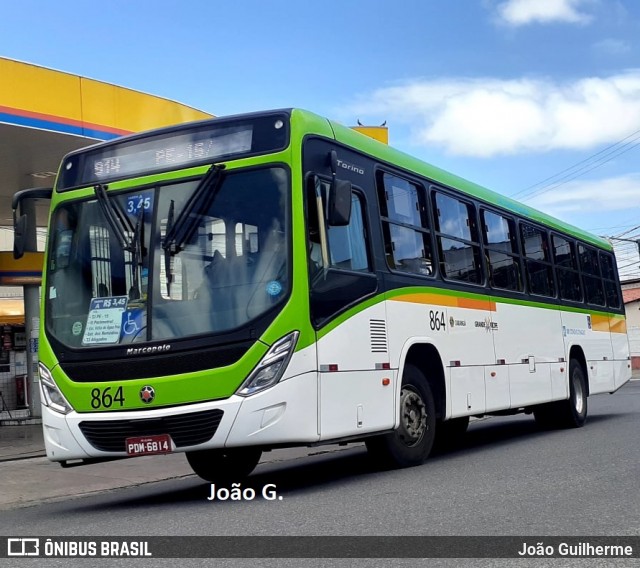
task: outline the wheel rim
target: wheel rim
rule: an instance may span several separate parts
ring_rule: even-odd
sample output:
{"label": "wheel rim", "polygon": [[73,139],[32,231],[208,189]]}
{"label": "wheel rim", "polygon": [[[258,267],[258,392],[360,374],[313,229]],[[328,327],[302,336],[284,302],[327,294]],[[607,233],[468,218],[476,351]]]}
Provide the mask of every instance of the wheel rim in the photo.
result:
{"label": "wheel rim", "polygon": [[427,416],[426,407],[422,398],[418,392],[411,386],[406,386],[401,391],[401,420],[399,432],[400,437],[408,447],[414,446],[420,442],[424,435],[427,429]]}
{"label": "wheel rim", "polygon": [[581,415],[584,411],[584,397],[583,386],[582,382],[579,377],[574,375],[573,379],[574,403],[574,407],[577,413]]}

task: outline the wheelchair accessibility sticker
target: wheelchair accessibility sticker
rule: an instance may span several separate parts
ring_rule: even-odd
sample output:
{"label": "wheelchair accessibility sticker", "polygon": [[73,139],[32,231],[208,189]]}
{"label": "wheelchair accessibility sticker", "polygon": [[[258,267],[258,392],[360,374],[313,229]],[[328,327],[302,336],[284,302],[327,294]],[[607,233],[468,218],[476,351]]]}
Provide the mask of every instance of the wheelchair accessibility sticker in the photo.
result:
{"label": "wheelchair accessibility sticker", "polygon": [[132,310],[125,311],[122,317],[122,336],[133,338],[142,330],[143,324],[142,322],[143,318],[143,309],[130,309]]}

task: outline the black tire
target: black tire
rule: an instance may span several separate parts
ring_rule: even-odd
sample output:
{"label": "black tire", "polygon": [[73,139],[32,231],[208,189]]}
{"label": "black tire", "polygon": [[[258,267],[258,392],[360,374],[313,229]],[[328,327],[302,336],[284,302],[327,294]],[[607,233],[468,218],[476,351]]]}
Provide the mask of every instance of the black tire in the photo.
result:
{"label": "black tire", "polygon": [[569,367],[569,382],[570,392],[569,399],[561,402],[560,425],[567,428],[577,428],[582,427],[586,423],[588,407],[587,404],[587,386],[584,371],[582,366],[576,359],[571,359]]}
{"label": "black tire", "polygon": [[262,450],[255,448],[233,448],[229,449],[216,449],[191,452],[186,453],[187,461],[195,473],[204,480],[213,483],[228,483],[241,481],[251,473],[260,461]]}
{"label": "black tire", "polygon": [[587,403],[587,389],[585,376],[583,366],[575,359],[571,359],[569,366],[569,399],[541,405],[534,410],[534,416],[539,426],[545,429],[558,428],[578,428],[583,426],[586,422],[588,406]]}
{"label": "black tire", "polygon": [[422,372],[416,367],[412,365],[406,365],[403,375],[400,398],[400,426],[391,433],[366,439],[366,445],[370,456],[376,465],[387,467],[409,467],[422,464],[428,456],[434,443],[436,422],[435,413],[435,405],[431,389]]}
{"label": "black tire", "polygon": [[558,402],[553,402],[540,405],[535,408],[533,412],[536,423],[542,429],[553,429],[559,427],[559,415],[560,411]]}
{"label": "black tire", "polygon": [[436,434],[434,444],[434,448],[438,450],[443,450],[458,445],[462,440],[468,428],[470,418],[466,417],[455,418],[443,422],[439,421],[436,428]]}

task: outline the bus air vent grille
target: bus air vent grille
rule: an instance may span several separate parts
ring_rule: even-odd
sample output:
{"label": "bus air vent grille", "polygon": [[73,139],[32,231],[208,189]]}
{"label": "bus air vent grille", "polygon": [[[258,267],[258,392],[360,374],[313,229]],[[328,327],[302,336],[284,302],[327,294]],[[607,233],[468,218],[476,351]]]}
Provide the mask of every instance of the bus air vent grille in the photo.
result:
{"label": "bus air vent grille", "polygon": [[370,331],[371,351],[374,353],[387,353],[387,334],[385,321],[380,319],[370,319]]}
{"label": "bus air vent grille", "polygon": [[162,434],[169,434],[177,448],[205,443],[212,438],[218,428],[224,412],[218,408],[204,411],[146,419],[132,419],[93,421],[83,421],[79,423],[79,428],[92,446],[99,450],[107,452],[126,452],[125,439],[132,437],[147,436]]}

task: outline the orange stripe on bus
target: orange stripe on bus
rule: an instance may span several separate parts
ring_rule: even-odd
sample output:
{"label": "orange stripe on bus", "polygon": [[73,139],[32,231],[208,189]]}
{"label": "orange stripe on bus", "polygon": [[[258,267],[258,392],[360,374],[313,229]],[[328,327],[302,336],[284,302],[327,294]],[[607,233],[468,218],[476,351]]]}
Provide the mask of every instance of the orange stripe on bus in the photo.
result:
{"label": "orange stripe on bus", "polygon": [[591,324],[592,330],[597,331],[603,331],[610,332],[610,320],[609,316],[595,315],[591,314]]}
{"label": "orange stripe on bus", "polygon": [[462,308],[485,310],[495,312],[496,310],[496,306],[495,302],[491,301],[483,300],[477,300],[465,298],[458,298],[458,306]]}
{"label": "orange stripe on bus", "polygon": [[391,298],[392,300],[413,303],[437,305],[443,306],[456,307],[458,306],[457,298],[449,296],[423,293],[417,293],[413,294],[408,294]]}
{"label": "orange stripe on bus", "polygon": [[625,319],[621,318],[610,318],[610,331],[613,333],[623,333],[621,334],[627,333],[627,328]]}
{"label": "orange stripe on bus", "polygon": [[392,300],[405,302],[452,307],[490,311],[496,311],[496,303],[488,300],[482,300],[443,295],[426,293],[416,293],[414,294],[408,294],[391,298]]}

